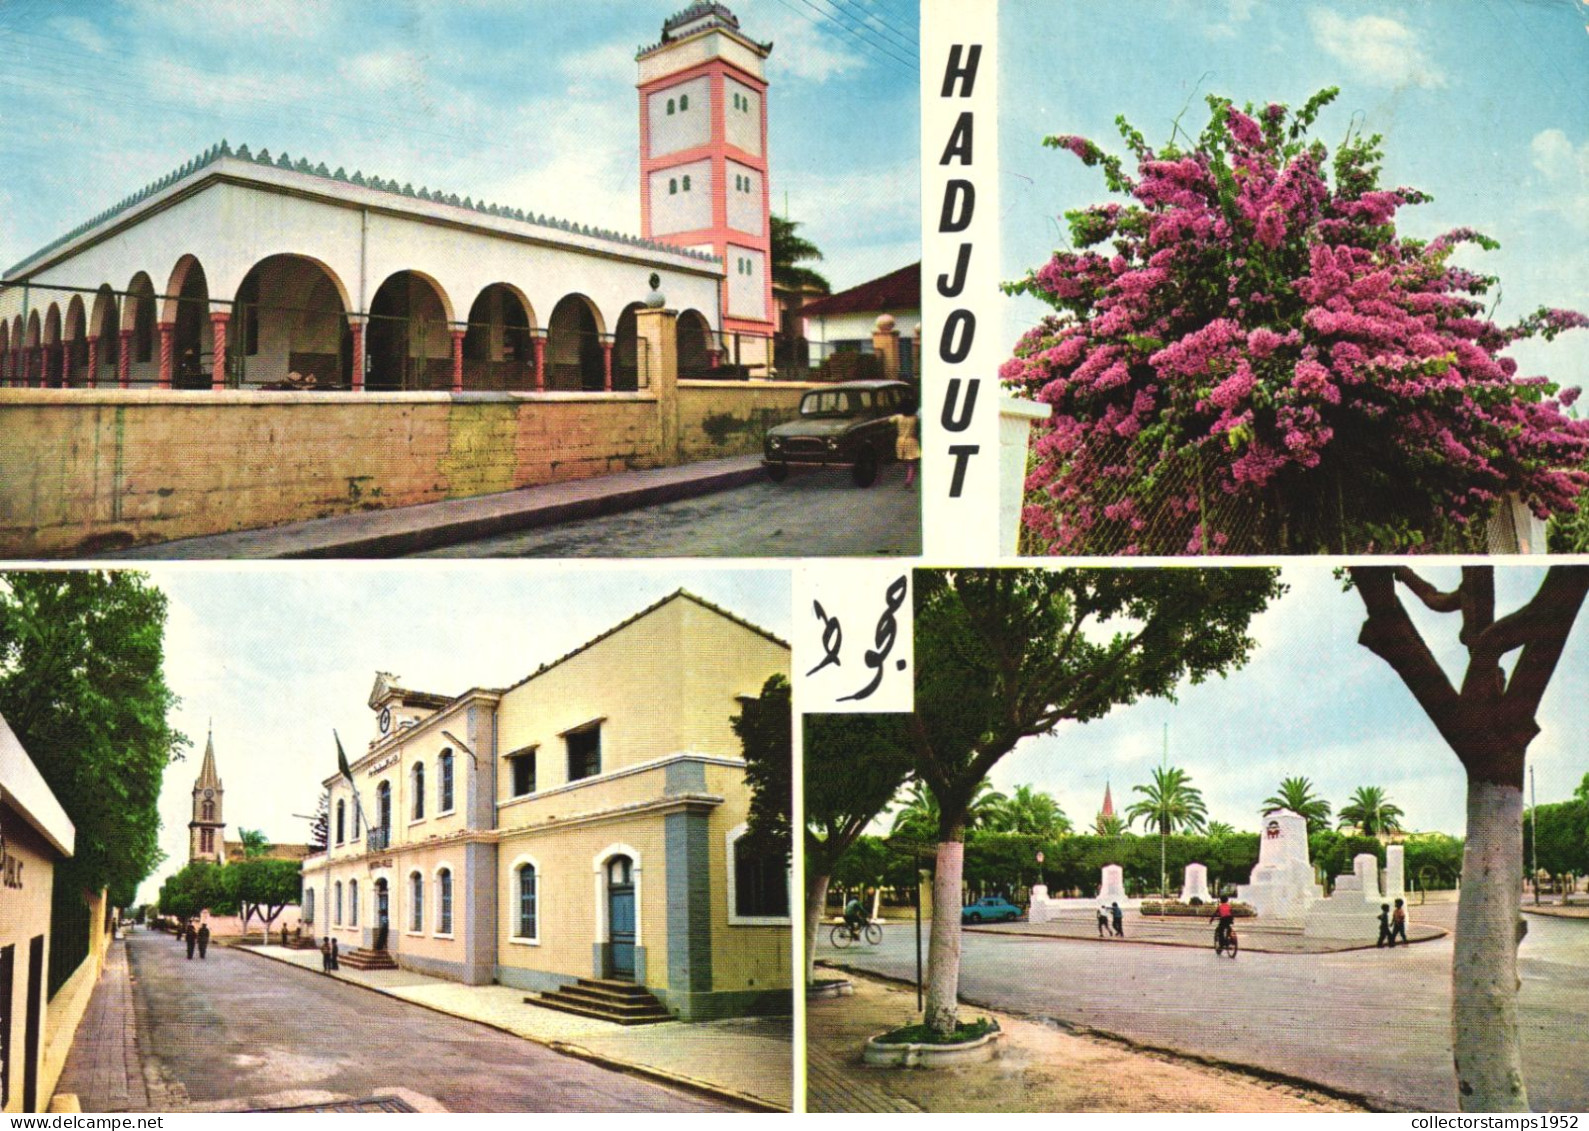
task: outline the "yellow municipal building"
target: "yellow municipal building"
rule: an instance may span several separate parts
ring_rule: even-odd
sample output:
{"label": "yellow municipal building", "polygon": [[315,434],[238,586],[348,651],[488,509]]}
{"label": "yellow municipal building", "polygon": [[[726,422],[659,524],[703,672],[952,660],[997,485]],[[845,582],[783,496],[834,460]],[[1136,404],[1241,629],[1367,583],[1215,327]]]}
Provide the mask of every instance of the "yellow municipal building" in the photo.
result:
{"label": "yellow municipal building", "polygon": [[497,983],[533,992],[528,1000],[583,1011],[639,1017],[661,1010],[681,1020],[790,1010],[791,928],[787,863],[759,856],[742,843],[750,801],[741,746],[730,722],[773,674],[789,674],[787,643],[682,589],[504,690],[475,688],[454,697],[406,689],[381,672],[369,697],[378,733],[365,752],[323,783],[330,793],[328,849],[305,860],[304,924],[319,938],[336,938],[345,962],[357,966],[394,965],[471,984]]}

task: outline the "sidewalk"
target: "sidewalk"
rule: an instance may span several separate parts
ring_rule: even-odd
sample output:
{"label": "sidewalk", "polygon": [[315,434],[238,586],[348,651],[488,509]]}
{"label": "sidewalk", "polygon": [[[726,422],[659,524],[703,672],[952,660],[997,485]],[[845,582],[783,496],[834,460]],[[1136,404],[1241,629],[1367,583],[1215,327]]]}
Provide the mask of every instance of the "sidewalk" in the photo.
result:
{"label": "sidewalk", "polygon": [[[558,1052],[769,1110],[787,1111],[791,1109],[793,1069],[792,1020],[787,1018],[753,1018],[694,1023],[672,1022],[630,1027],[526,1004],[527,992],[498,985],[470,986],[401,969],[360,971],[345,967],[331,977],[453,1016],[481,1023],[546,1046]],[[318,951],[266,946],[234,949],[319,973],[321,957]]]}
{"label": "sidewalk", "polygon": [[386,558],[522,530],[641,508],[745,485],[762,478],[760,457],[752,455],[620,473],[474,497],[328,517],[264,529],[177,540],[118,551],[103,557],[125,560],[264,559],[297,558]]}
{"label": "sidewalk", "polygon": [[[1093,911],[1037,924],[1021,921],[963,929],[979,933],[1036,936],[1106,943],[1130,943],[1205,948],[1212,947],[1212,929],[1208,920],[1200,917],[1150,917],[1131,910],[1126,913],[1123,938],[1099,937]],[[1252,919],[1238,919],[1235,924],[1240,947],[1243,952],[1324,954],[1374,948],[1374,942],[1304,936],[1301,931],[1264,928]],[[1444,937],[1448,932],[1440,926],[1414,918],[1408,927],[1409,943],[1425,942]],[[1416,916],[1422,909],[1413,908]]]}
{"label": "sidewalk", "polygon": [[1266,1081],[1243,1073],[1137,1049],[1121,1042],[1068,1033],[1013,1015],[962,1005],[961,1019],[993,1016],[1004,1032],[995,1061],[946,1069],[867,1067],[861,1059],[864,1040],[917,1018],[914,990],[851,975],[854,995],[809,1001],[807,1014],[808,1112],[906,1111],[955,1112],[1303,1112],[1364,1110],[1344,1101],[1291,1084]]}
{"label": "sidewalk", "polygon": [[55,1096],[76,1095],[95,1112],[115,1113],[124,1112],[181,1111],[188,1106],[183,1088],[160,1078],[154,1067],[147,1078],[139,1046],[135,1003],[125,941],[112,942],[101,976],[75,1036]]}

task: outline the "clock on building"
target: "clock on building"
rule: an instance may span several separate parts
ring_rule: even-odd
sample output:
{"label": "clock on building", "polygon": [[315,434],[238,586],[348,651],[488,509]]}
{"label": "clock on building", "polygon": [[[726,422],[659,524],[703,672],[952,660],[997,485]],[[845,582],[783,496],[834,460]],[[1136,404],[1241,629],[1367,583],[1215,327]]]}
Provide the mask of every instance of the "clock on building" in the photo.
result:
{"label": "clock on building", "polygon": [[213,799],[215,792],[213,788],[206,788],[203,792],[204,799]]}
{"label": "clock on building", "polygon": [[390,732],[392,717],[391,711],[389,707],[383,707],[379,713],[378,717],[378,721],[380,732],[384,735]]}

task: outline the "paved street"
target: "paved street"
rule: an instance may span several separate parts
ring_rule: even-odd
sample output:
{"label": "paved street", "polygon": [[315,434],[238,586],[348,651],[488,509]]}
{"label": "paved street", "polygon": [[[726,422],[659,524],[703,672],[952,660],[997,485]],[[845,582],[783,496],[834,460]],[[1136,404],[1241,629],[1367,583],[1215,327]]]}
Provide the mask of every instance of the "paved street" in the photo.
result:
{"label": "paved street", "polygon": [[[288,965],[217,947],[204,962],[185,960],[183,949],[168,936],[137,932],[127,942],[144,1076],[174,1101],[196,1109],[252,1099],[264,1106],[284,1106],[283,1098],[325,1092],[357,1099],[401,1089],[455,1111],[725,1111],[724,1105],[558,1053],[480,1025],[451,1018]],[[84,1110],[104,1110],[110,1098],[96,1096],[81,1082]],[[74,1080],[92,1082],[97,1076],[92,1068],[69,1066]]]}
{"label": "paved street", "polygon": [[[1366,950],[1324,955],[1244,953],[1232,963],[1202,949],[1105,941],[1038,938],[967,931],[963,937],[962,998],[970,1002],[1120,1035],[1145,1045],[1167,1048],[1314,1081],[1388,1108],[1454,1110],[1456,1103],[1449,1041],[1451,938],[1388,951]],[[1589,1013],[1589,922],[1531,917],[1521,953],[1525,1072],[1535,1111],[1589,1110],[1589,1038],[1582,1021]],[[823,939],[817,956],[897,978],[914,978],[914,936],[907,924],[889,924],[881,946],[834,952]]]}
{"label": "paved street", "polygon": [[847,471],[817,471],[793,474],[781,485],[762,479],[747,486],[596,518],[531,529],[427,551],[417,557],[607,557],[732,556],[767,557],[886,555],[914,555],[920,552],[919,488],[905,489],[903,465],[891,464],[882,469],[871,489],[856,489]]}

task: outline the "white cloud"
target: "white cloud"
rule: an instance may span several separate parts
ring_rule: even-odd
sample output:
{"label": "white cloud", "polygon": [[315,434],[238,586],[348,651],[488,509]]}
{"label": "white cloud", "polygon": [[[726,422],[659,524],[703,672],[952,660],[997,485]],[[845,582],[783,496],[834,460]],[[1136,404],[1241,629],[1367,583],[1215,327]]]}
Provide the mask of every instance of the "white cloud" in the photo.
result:
{"label": "white cloud", "polygon": [[[799,12],[777,7],[770,7],[758,13],[755,37],[760,40],[772,40],[776,46],[767,66],[773,77],[789,77],[817,83],[856,71],[867,65],[869,57],[856,46],[862,40],[847,34],[831,22],[805,18]],[[904,56],[904,48],[890,47],[892,51]]]}
{"label": "white cloud", "polygon": [[1366,16],[1350,19],[1328,11],[1314,11],[1309,14],[1309,23],[1320,48],[1360,79],[1393,87],[1415,86],[1437,89],[1446,85],[1445,76],[1425,54],[1420,37],[1406,25],[1386,17]]}
{"label": "white cloud", "polygon": [[338,67],[345,78],[362,86],[379,90],[424,86],[426,75],[426,57],[419,53],[407,50],[384,50],[363,53],[347,59]]}
{"label": "white cloud", "polygon": [[1530,145],[1532,163],[1544,180],[1544,192],[1541,203],[1545,209],[1559,214],[1581,232],[1589,233],[1589,140],[1575,146],[1563,130],[1551,127],[1536,134]]}

